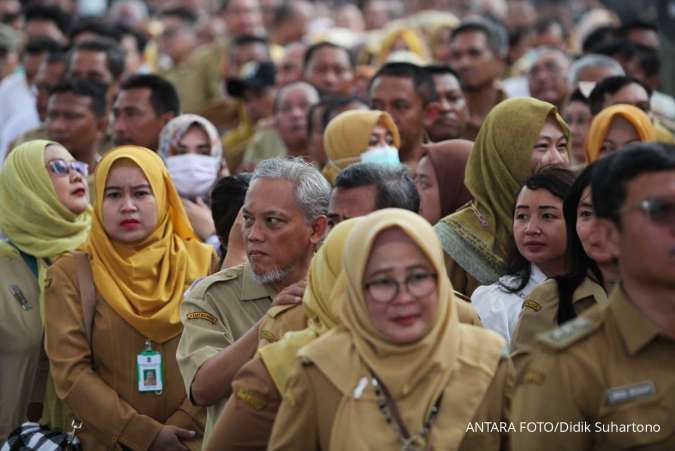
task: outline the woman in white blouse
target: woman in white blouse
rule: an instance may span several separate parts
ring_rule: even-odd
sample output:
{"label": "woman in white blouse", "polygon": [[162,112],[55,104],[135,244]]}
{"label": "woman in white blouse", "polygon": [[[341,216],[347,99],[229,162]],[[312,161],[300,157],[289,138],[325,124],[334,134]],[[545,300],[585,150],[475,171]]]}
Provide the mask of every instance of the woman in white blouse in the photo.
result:
{"label": "woman in white blouse", "polygon": [[548,167],[531,176],[520,190],[513,212],[513,226],[514,240],[509,259],[508,272],[495,283],[477,288],[471,296],[471,300],[485,327],[500,333],[509,343],[516,326],[520,311],[526,298],[532,290],[548,278],[565,273],[566,230],[563,212],[563,201],[576,177],[572,171],[556,167]]}

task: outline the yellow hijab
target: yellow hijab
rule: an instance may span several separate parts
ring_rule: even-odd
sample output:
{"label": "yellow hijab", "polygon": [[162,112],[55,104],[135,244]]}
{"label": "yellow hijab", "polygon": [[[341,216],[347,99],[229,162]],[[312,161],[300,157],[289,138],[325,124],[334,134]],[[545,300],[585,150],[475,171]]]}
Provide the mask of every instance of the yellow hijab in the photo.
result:
{"label": "yellow hijab", "polygon": [[[470,262],[462,264],[460,252],[448,252],[448,243],[453,236],[459,236],[464,246],[495,271],[497,277],[503,273],[504,261],[512,235],[512,211],[519,189],[531,173],[531,159],[534,145],[548,117],[552,116],[562,129],[569,142],[570,130],[553,104],[528,97],[506,99],[492,109],[482,124],[467,163],[465,174],[465,184],[474,199],[470,205],[442,219],[436,227],[447,253],[472,275],[476,276],[468,267]],[[477,279],[482,283],[493,283],[488,280]]]}
{"label": "yellow hijab", "polygon": [[342,256],[347,236],[361,218],[353,218],[342,222],[333,228],[316,254],[313,256],[308,273],[308,282],[303,299],[304,308],[309,320],[307,328],[301,331],[286,333],[281,340],[263,347],[259,352],[279,392],[283,393],[288,377],[294,367],[297,353],[299,349],[338,324],[336,309],[334,304],[339,298],[331,294],[337,279],[342,270]]}
{"label": "yellow hijab", "polygon": [[[149,149],[133,146],[123,146],[112,150],[103,157],[96,168],[96,200],[91,234],[82,249],[89,254],[95,285],[102,297],[121,317],[142,334],[158,343],[162,343],[180,334],[182,329],[179,314],[183,293],[192,281],[207,274],[212,263],[213,248],[199,242],[192,229],[178,194],[160,157]],[[114,164],[121,159],[130,160],[141,168],[150,185],[157,204],[158,224],[154,231],[140,243],[130,245],[111,241],[103,227],[103,209],[105,187],[108,176]]]}
{"label": "yellow hijab", "polygon": [[[337,282],[334,293],[340,293],[340,315],[345,327],[334,330],[323,336],[320,350],[312,344],[300,350],[299,355],[308,356],[343,394],[337,410],[331,436],[331,449],[366,449],[360,445],[372,444],[372,436],[384,423],[382,416],[375,405],[376,399],[372,391],[367,390],[357,395],[355,388],[365,378],[370,381],[370,370],[377,374],[394,398],[405,423],[412,434],[419,432],[430,409],[447,386],[456,362],[460,340],[458,319],[450,281],[447,276],[440,244],[430,225],[420,216],[408,211],[397,209],[385,209],[370,214],[362,218],[349,235],[343,257],[344,272]],[[381,231],[398,226],[416,243],[427,257],[438,275],[437,294],[438,305],[434,323],[428,334],[416,342],[404,345],[392,344],[375,329],[369,318],[362,284],[365,268],[374,242]],[[442,433],[434,437],[435,449],[448,449]],[[444,412],[448,421],[452,419],[452,413]]]}
{"label": "yellow hijab", "polygon": [[430,53],[424,38],[416,29],[406,26],[396,26],[383,37],[379,52],[379,60],[380,64],[384,64],[388,59],[390,55],[396,51],[395,46],[397,43],[402,42],[406,48],[401,50],[407,50],[417,56],[425,63],[430,63]]}
{"label": "yellow hijab", "polygon": [[0,171],[0,204],[5,212],[0,215],[0,231],[23,252],[38,258],[53,258],[67,251],[73,250],[85,240],[91,224],[90,210],[78,215],[72,212],[59,201],[44,160],[45,149],[49,144],[60,145],[54,141],[34,140],[25,143],[15,148],[9,155]]}
{"label": "yellow hijab", "polygon": [[323,174],[332,185],[338,173],[343,169],[350,165],[360,161],[360,155],[367,150],[371,134],[376,125],[381,124],[392,133],[394,147],[400,148],[400,138],[398,130],[391,116],[386,112],[374,110],[370,111],[358,110],[349,110],[338,115],[329,122],[324,133],[324,146],[328,161],[323,170]]}
{"label": "yellow hijab", "polygon": [[625,119],[634,127],[641,141],[654,141],[657,139],[655,129],[649,117],[640,109],[632,105],[622,104],[618,104],[606,108],[593,118],[588,134],[586,146],[586,154],[587,162],[590,163],[599,159],[603,143],[613,121],[617,116]]}

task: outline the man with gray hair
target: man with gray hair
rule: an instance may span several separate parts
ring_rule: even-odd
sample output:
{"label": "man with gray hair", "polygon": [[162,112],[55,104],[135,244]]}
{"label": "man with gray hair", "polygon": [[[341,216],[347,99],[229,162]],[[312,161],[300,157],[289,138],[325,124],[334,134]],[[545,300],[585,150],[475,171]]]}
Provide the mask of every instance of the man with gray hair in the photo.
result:
{"label": "man with gray hair", "polygon": [[207,407],[207,422],[204,438],[205,442],[231,391],[231,382],[240,367],[254,355],[260,339],[270,340],[259,328],[264,316],[276,317],[292,306],[301,302],[306,283],[305,278],[313,254],[327,230],[327,212],[331,186],[317,170],[300,159],[277,159],[260,161],[253,175],[242,207],[243,229],[248,261],[240,266],[225,269],[194,284],[186,294],[180,314],[184,329],[177,352],[177,359],[190,399],[194,404]]}
{"label": "man with gray hair", "polygon": [[570,84],[570,93],[578,88],[588,98],[595,84],[606,78],[612,76],[625,75],[624,71],[620,64],[612,58],[605,55],[597,54],[588,54],[573,62],[570,67],[568,77]]}

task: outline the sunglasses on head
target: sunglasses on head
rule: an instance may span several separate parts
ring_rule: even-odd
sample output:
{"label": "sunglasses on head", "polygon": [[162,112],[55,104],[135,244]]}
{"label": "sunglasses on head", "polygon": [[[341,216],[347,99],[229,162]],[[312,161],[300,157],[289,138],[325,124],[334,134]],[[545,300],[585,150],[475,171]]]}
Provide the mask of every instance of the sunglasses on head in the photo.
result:
{"label": "sunglasses on head", "polygon": [[53,159],[55,160],[50,160],[47,164],[48,169],[54,174],[58,176],[69,176],[72,169],[77,173],[83,177],[88,177],[88,164],[78,161],[66,161],[62,159]]}
{"label": "sunglasses on head", "polygon": [[645,199],[638,203],[638,205],[632,208],[642,212],[650,218],[655,224],[666,225],[675,224],[675,198],[668,199],[666,198],[652,198],[650,199]]}

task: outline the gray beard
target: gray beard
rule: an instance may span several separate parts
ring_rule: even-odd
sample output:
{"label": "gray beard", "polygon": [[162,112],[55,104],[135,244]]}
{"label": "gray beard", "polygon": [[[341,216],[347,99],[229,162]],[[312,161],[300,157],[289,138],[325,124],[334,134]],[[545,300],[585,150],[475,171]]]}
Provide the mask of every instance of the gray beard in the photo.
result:
{"label": "gray beard", "polygon": [[290,269],[276,269],[268,272],[259,273],[252,271],[253,278],[257,283],[265,285],[274,283],[279,282],[285,279],[290,273]]}

